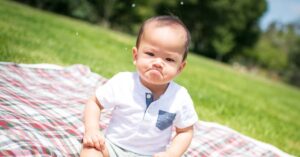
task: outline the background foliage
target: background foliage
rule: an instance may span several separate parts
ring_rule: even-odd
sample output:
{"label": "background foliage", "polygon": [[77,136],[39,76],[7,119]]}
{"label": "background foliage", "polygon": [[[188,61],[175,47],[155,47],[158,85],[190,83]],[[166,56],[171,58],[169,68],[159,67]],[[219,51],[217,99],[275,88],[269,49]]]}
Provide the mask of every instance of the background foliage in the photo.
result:
{"label": "background foliage", "polygon": [[120,0],[15,0],[23,3],[43,9],[88,21],[95,24],[101,24],[102,26],[132,34],[136,34],[141,23],[146,19],[155,15],[162,15],[171,14],[180,17],[190,30],[192,35],[191,51],[198,54],[227,63],[244,65],[249,69],[253,69],[273,78],[282,80],[295,85],[299,86],[299,67],[297,59],[293,56],[298,56],[300,52],[298,44],[299,38],[299,31],[294,31],[299,28],[300,22],[286,26],[277,27],[276,23],[271,24],[266,32],[261,32],[258,26],[259,19],[267,9],[266,0],[245,0],[241,1],[235,0],[177,0],[169,1],[153,0],[149,1],[127,0],[126,1]]}
{"label": "background foliage", "polygon": [[266,4],[265,0],[245,0],[241,1],[233,0],[219,0],[215,1],[207,0],[186,0],[162,1],[158,0],[146,1],[140,1],[128,0],[126,1],[118,0],[35,0],[18,0],[25,3],[44,9],[83,19],[95,23],[101,23],[109,27],[132,33],[136,33],[139,25],[143,21],[151,16],[167,14],[173,14],[180,17],[192,32],[193,43],[191,47],[191,51],[213,58],[224,61],[228,61],[235,53],[240,53],[244,48],[253,46],[258,38],[260,31],[258,27],[258,22],[259,18],[266,9]]}

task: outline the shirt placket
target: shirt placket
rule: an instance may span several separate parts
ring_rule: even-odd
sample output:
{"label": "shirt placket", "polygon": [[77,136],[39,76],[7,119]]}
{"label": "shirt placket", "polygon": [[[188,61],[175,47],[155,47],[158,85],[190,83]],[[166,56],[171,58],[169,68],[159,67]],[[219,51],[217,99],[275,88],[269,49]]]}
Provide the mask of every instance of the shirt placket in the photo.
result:
{"label": "shirt placket", "polygon": [[143,117],[143,121],[145,118],[146,115],[147,117],[146,113],[147,115],[148,111],[150,105],[153,101],[154,100],[153,97],[152,93],[145,93],[145,102],[146,106]]}

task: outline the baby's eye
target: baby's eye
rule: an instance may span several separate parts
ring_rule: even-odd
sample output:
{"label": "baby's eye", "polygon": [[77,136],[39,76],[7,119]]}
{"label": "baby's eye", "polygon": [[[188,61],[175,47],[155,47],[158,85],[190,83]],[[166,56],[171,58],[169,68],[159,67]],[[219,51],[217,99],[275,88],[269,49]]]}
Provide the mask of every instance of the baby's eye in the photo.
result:
{"label": "baby's eye", "polygon": [[150,52],[146,52],[147,55],[150,56],[154,56],[154,53]]}
{"label": "baby's eye", "polygon": [[171,62],[175,62],[175,60],[171,58],[166,58],[166,61]]}

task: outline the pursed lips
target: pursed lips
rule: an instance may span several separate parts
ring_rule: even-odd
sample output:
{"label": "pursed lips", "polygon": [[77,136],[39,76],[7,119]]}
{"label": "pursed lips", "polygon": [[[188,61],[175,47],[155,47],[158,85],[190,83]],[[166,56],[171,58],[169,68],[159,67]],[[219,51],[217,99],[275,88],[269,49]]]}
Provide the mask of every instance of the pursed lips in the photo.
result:
{"label": "pursed lips", "polygon": [[160,70],[157,68],[151,68],[147,71],[152,71],[153,70],[158,72],[162,75],[163,75],[161,71],[162,70]]}

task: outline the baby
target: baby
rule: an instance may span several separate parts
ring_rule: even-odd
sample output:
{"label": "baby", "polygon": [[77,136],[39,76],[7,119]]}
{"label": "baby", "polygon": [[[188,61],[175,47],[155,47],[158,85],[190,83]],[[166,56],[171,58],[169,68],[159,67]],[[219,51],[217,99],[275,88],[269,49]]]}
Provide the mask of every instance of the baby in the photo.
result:
{"label": "baby", "polygon": [[[159,16],[151,18],[144,22],[140,29],[136,44],[132,49],[134,65],[136,66],[137,72],[122,72],[115,75],[102,86],[97,89],[94,96],[92,96],[86,105],[84,113],[84,117],[85,131],[83,141],[83,147],[81,152],[81,156],[114,157],[118,156],[123,157],[129,156],[138,157],[180,157],[187,149],[191,142],[193,135],[193,125],[199,120],[195,111],[192,100],[186,89],[172,81],[177,76],[181,73],[186,64],[186,60],[190,38],[190,34],[186,27],[177,17],[171,16]],[[112,117],[108,127],[104,135],[100,132],[99,125],[100,111],[103,109],[112,109]],[[173,127],[175,127],[175,135],[171,140]]]}

